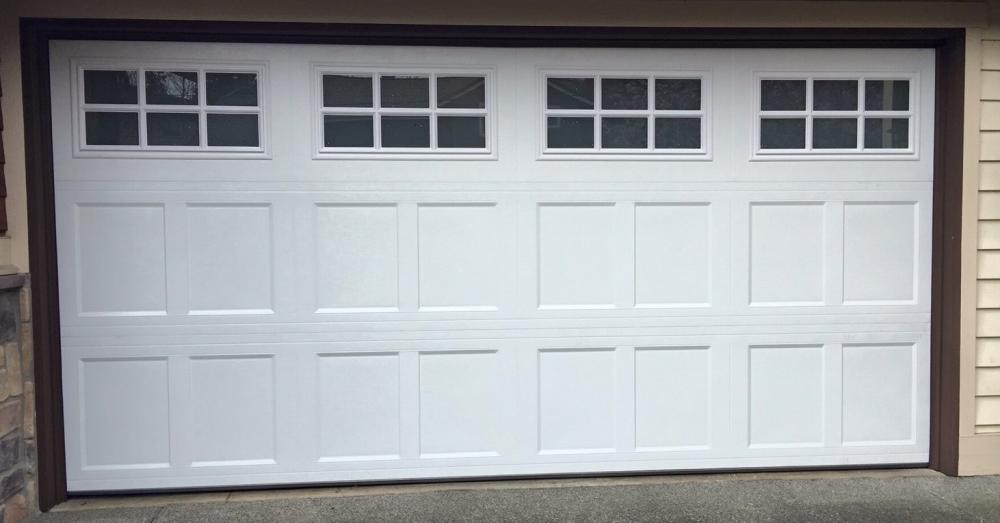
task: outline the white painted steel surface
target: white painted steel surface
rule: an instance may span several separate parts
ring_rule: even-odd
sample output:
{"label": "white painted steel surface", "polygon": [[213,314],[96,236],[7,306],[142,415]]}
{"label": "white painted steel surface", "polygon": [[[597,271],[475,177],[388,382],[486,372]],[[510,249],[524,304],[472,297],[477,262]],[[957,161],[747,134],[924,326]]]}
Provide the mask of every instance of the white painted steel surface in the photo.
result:
{"label": "white painted steel surface", "polygon": [[[930,264],[934,53],[915,50],[618,50],[425,48],[149,43],[55,42],[51,59],[65,416],[69,490],[80,491],[532,474],[926,462],[928,456]],[[126,155],[74,152],[74,63],[262,65],[263,154],[243,155],[151,151]],[[319,153],[317,70],[404,67],[440,71],[451,68],[489,71],[489,154],[474,158],[446,155],[338,159]],[[541,78],[550,71],[697,73],[704,79],[704,155],[546,155],[543,148]],[[913,153],[890,156],[760,158],[755,148],[757,77],[790,73],[912,77]]]}

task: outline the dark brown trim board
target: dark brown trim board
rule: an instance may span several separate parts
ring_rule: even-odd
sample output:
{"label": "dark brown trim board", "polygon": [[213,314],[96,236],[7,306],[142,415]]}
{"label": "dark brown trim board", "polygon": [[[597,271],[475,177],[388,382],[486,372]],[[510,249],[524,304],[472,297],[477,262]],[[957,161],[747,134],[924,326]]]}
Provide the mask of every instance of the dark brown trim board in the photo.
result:
{"label": "dark brown trim board", "polygon": [[379,25],[186,21],[59,19],[21,19],[21,45],[26,144],[30,263],[33,303],[38,445],[39,500],[43,511],[66,499],[66,478],[62,408],[60,338],[59,329],[48,51],[50,40],[104,40],[405,45],[516,47],[667,47],[798,48],[821,47],[848,48],[933,48],[937,50],[937,85],[935,150],[931,346],[931,438],[930,467],[948,474],[957,474],[959,387],[959,304],[964,68],[964,29],[785,29],[550,27]]}

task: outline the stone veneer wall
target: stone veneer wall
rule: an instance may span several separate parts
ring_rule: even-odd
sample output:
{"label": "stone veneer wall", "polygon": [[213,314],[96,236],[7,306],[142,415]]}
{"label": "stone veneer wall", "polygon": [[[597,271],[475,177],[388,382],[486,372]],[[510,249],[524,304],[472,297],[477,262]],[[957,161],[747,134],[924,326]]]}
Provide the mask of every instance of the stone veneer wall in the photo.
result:
{"label": "stone veneer wall", "polygon": [[4,523],[23,521],[38,511],[35,476],[36,450],[34,405],[33,352],[29,287],[25,275],[0,275],[0,520]]}

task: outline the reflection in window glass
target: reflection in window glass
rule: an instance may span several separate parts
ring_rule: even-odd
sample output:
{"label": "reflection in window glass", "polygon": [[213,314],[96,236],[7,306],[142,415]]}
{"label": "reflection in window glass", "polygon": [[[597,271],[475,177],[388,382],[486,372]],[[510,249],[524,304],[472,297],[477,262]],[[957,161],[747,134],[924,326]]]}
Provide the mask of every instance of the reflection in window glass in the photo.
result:
{"label": "reflection in window glass", "polygon": [[865,80],[865,109],[872,111],[904,111],[909,110],[909,80]]}
{"label": "reflection in window glass", "polygon": [[387,108],[429,108],[429,78],[416,76],[389,76],[380,76],[381,106]]}
{"label": "reflection in window glass", "polygon": [[132,112],[86,112],[85,117],[85,144],[90,145],[126,145],[135,146],[139,145],[139,134],[138,113]]}
{"label": "reflection in window glass", "polygon": [[765,149],[805,149],[805,118],[762,118],[760,132],[760,148]]}
{"label": "reflection in window glass", "polygon": [[818,79],[813,81],[813,109],[820,111],[856,111],[858,107],[858,82],[854,80],[824,80]]}
{"label": "reflection in window glass", "polygon": [[381,129],[381,142],[383,147],[392,148],[425,148],[430,146],[430,116],[382,116],[380,121]]}
{"label": "reflection in window glass", "polygon": [[258,116],[254,114],[207,114],[207,145],[225,147],[259,147],[259,135]]}
{"label": "reflection in window glass", "polygon": [[647,80],[643,78],[603,78],[601,82],[601,108],[607,110],[645,110],[648,105],[648,97]]}
{"label": "reflection in window glass", "polygon": [[812,122],[813,126],[812,144],[814,149],[855,149],[857,145],[857,128],[858,122],[856,118],[814,118]]}
{"label": "reflection in window glass", "polygon": [[439,116],[437,120],[438,147],[445,148],[484,148],[486,144],[485,117],[477,116]]}
{"label": "reflection in window glass", "polygon": [[199,126],[197,113],[151,113],[146,113],[147,129],[147,144],[153,146],[199,146]]}
{"label": "reflection in window glass", "polygon": [[323,87],[323,107],[373,107],[373,95],[372,78],[368,76],[330,75],[323,75],[322,79]]}
{"label": "reflection in window glass", "polygon": [[594,119],[590,117],[547,117],[547,148],[579,148],[588,149],[594,147]]}
{"label": "reflection in window glass", "polygon": [[546,92],[548,109],[594,109],[594,78],[548,78]]}
{"label": "reflection in window glass", "polygon": [[374,147],[374,138],[373,115],[324,115],[324,146],[335,148],[360,147]]}
{"label": "reflection in window glass", "polygon": [[84,102],[90,104],[138,104],[137,71],[130,71],[84,70]]}
{"label": "reflection in window glass", "polygon": [[701,118],[657,118],[655,122],[655,148],[660,149],[701,149]]}
{"label": "reflection in window glass", "polygon": [[151,105],[198,105],[198,72],[166,72],[146,71],[145,76],[145,103]]}
{"label": "reflection in window glass", "polygon": [[485,108],[486,90],[486,82],[485,77],[437,77],[437,107],[442,108]]}
{"label": "reflection in window glass", "polygon": [[865,129],[864,144],[866,149],[905,149],[909,147],[909,120],[905,118],[865,118]]}
{"label": "reflection in window glass", "polygon": [[207,72],[206,77],[206,104],[214,106],[258,106],[257,73],[233,73]]}
{"label": "reflection in window glass", "polygon": [[601,148],[614,149],[643,149],[647,147],[648,141],[648,118],[630,118],[604,117],[601,121]]}
{"label": "reflection in window glass", "polygon": [[800,111],[806,109],[806,80],[762,80],[760,84],[761,92],[761,111]]}
{"label": "reflection in window glass", "polygon": [[655,80],[655,109],[660,110],[701,110],[701,79],[679,79],[671,78],[665,79],[661,78]]}

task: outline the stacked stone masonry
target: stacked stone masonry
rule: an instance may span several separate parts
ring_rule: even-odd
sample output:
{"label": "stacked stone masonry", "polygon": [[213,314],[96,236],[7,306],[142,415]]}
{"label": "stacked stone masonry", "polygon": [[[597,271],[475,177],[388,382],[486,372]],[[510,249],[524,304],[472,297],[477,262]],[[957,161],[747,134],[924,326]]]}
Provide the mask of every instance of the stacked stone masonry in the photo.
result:
{"label": "stacked stone masonry", "polygon": [[0,276],[0,366],[0,520],[4,523],[22,521],[37,511],[35,472],[35,459],[36,449],[35,430],[32,344],[31,331],[30,298],[24,275]]}

